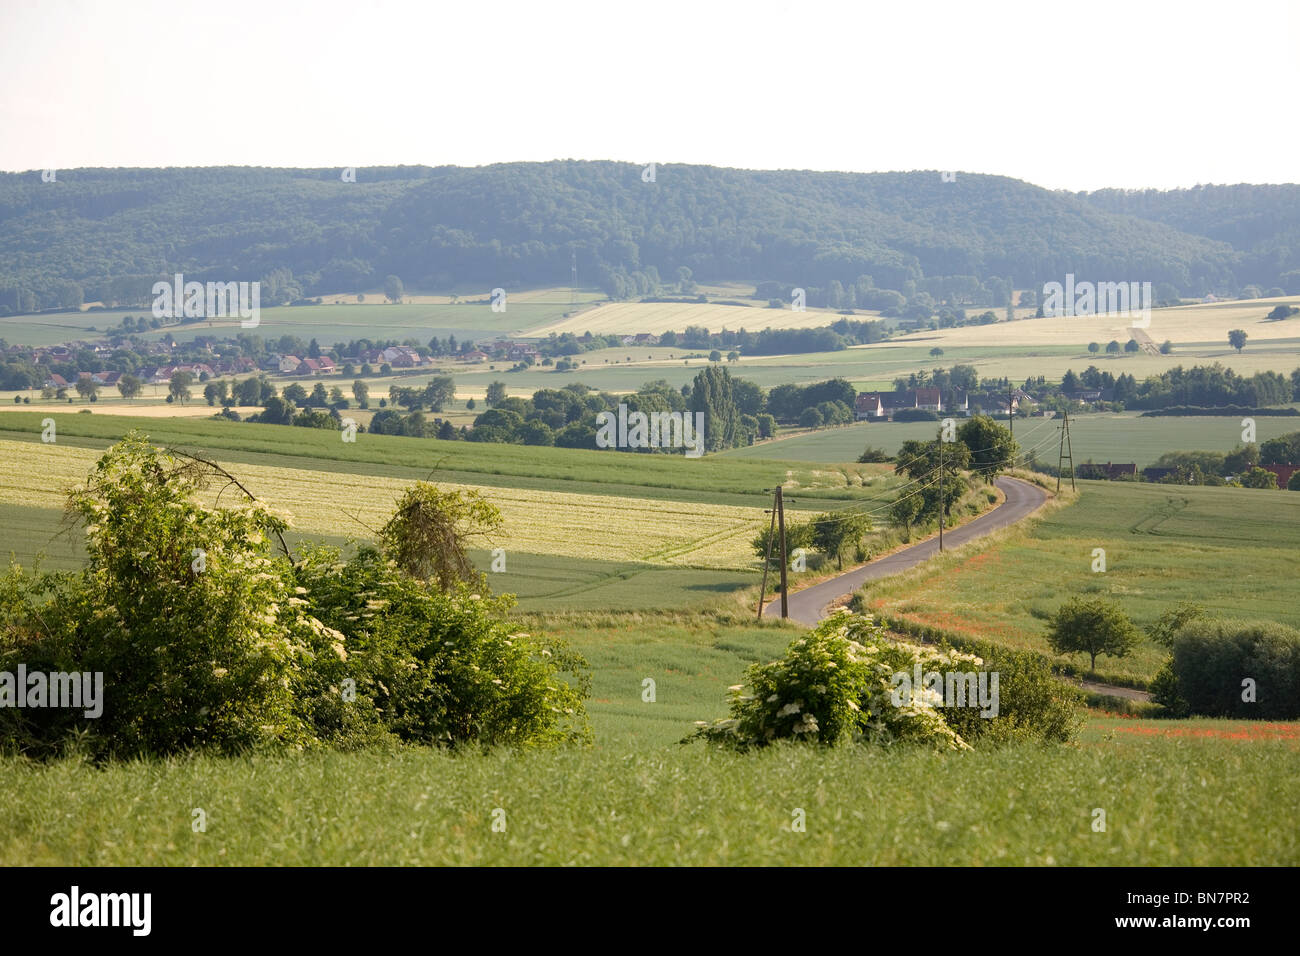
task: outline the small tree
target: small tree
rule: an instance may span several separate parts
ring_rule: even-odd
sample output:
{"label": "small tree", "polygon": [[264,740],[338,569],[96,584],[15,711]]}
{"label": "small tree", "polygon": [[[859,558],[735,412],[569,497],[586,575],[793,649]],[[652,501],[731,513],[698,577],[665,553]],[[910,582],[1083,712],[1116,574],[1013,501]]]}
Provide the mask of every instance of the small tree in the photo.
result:
{"label": "small tree", "polygon": [[1083,652],[1090,655],[1090,669],[1095,671],[1097,655],[1105,654],[1117,657],[1124,657],[1138,644],[1141,634],[1117,604],[1103,599],[1086,600],[1075,597],[1062,606],[1050,622],[1046,634],[1049,645],[1057,654]]}
{"label": "small tree", "polygon": [[1121,349],[1120,343],[1116,340],[1111,340],[1106,347],[1106,352],[1109,354],[1118,354]]}
{"label": "small tree", "polygon": [[1095,342],[1091,342],[1088,346],[1088,351],[1095,354],[1099,352],[1101,347],[1099,343]]}
{"label": "small tree", "polygon": [[360,408],[368,408],[369,400],[369,391],[367,383],[360,379],[356,379],[352,385],[352,393]]}
{"label": "small tree", "polygon": [[829,557],[834,557],[837,563],[837,569],[842,570],[842,558],[845,548],[860,546],[862,538],[870,528],[870,518],[864,514],[858,513],[842,512],[819,515],[812,523],[812,538],[814,547]]}
{"label": "small tree", "polygon": [[930,350],[929,354],[933,357],[937,358],[942,356],[944,354],[944,350],[939,347],[935,347]]}
{"label": "small tree", "polygon": [[1171,354],[1173,350],[1173,345],[1171,340],[1166,340],[1159,346],[1159,353],[1166,355]]}
{"label": "small tree", "polygon": [[395,275],[388,275],[384,281],[384,294],[389,301],[396,302],[400,302],[404,293],[404,287],[401,279]]}
{"label": "small tree", "polygon": [[1176,635],[1188,622],[1205,618],[1207,613],[1202,606],[1189,602],[1183,602],[1172,608],[1165,611],[1147,631],[1148,637],[1154,642],[1167,647],[1172,647]]}
{"label": "small tree", "polygon": [[485,398],[485,403],[488,408],[494,407],[502,402],[506,397],[506,386],[504,382],[498,381],[494,381],[488,385]]}
{"label": "small tree", "polygon": [[81,375],[74,386],[79,395],[88,401],[92,401],[96,399],[99,387],[89,375]]}
{"label": "small tree", "polygon": [[499,530],[503,520],[499,510],[479,493],[472,491],[442,491],[427,482],[418,482],[399,499],[394,515],[381,530],[379,536],[385,553],[406,573],[420,580],[436,580],[445,591],[451,591],[458,581],[485,589],[487,580],[474,567],[467,554],[470,540]]}
{"label": "small tree", "polygon": [[1128,353],[1135,353],[1139,351],[1140,347],[1136,339],[1129,339],[1124,346],[1124,351]]}
{"label": "small tree", "polygon": [[169,399],[183,404],[192,397],[189,386],[193,383],[193,377],[191,373],[183,371],[176,371],[171,377],[169,384]]}
{"label": "small tree", "polygon": [[1236,329],[1228,332],[1228,340],[1230,345],[1240,353],[1247,341],[1248,335],[1244,330]]}

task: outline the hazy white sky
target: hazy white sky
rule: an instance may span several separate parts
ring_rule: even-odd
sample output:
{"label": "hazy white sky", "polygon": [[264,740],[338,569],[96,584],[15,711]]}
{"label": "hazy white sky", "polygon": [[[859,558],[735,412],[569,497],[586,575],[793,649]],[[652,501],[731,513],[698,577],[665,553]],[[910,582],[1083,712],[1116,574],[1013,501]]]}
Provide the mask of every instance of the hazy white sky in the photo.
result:
{"label": "hazy white sky", "polygon": [[314,0],[157,0],[0,0],[0,170],[110,166],[236,165],[358,167],[399,164],[458,165],[565,158],[857,171],[932,169],[1005,174],[1051,188],[1187,186],[1201,182],[1296,182],[1300,157],[1294,100],[1300,87],[1300,17],[1296,0],[1009,2],[758,0],[739,2],[656,0],[509,0]]}

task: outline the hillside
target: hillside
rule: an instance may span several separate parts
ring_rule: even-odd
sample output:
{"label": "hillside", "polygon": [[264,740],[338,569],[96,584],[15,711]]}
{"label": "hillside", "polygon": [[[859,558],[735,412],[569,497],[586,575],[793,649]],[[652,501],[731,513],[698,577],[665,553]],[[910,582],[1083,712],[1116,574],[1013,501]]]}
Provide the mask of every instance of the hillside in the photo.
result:
{"label": "hillside", "polygon": [[1241,282],[1258,284],[1264,292],[1276,285],[1289,295],[1300,294],[1300,185],[1206,185],[1184,190],[1103,190],[1078,194],[1078,198],[1095,208],[1114,214],[1130,215],[1167,225],[1184,232],[1228,243],[1244,254],[1236,272]]}
{"label": "hillside", "polygon": [[1027,289],[1069,273],[1105,280],[1141,278],[1192,296],[1260,280],[1273,286],[1294,263],[1280,255],[1261,280],[1262,259],[1243,261],[1243,249],[1198,223],[1172,225],[1105,208],[1104,203],[1002,177],[961,173],[950,183],[935,172],[861,174],[660,165],[653,183],[642,182],[640,166],[628,163],[557,161],[477,167],[402,167],[358,169],[356,183],[342,182],[336,169],[205,168],[60,170],[55,183],[43,183],[38,172],[0,174],[0,312],[22,312],[91,300],[133,306],[146,304],[152,280],[179,271],[194,279],[263,279],[263,306],[315,295],[379,288],[387,274],[397,274],[411,290],[483,291],[493,286],[568,285],[575,256],[580,285],[598,285],[620,298],[636,297],[658,278],[672,284],[683,266],[699,281],[746,277],[814,288],[870,277],[876,288],[909,291],[909,283],[928,277],[975,277],[997,305],[1009,283]]}

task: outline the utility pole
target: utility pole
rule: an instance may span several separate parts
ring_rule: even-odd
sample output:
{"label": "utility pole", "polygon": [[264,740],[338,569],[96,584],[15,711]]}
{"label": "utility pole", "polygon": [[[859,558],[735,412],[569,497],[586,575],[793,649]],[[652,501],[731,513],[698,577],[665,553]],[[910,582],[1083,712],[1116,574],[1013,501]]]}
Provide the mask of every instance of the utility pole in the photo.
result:
{"label": "utility pole", "polygon": [[788,605],[787,582],[788,562],[783,507],[782,489],[779,485],[776,489],[776,507],[779,526],[779,543],[781,555],[781,618],[788,618]]}
{"label": "utility pole", "polygon": [[1070,442],[1068,412],[1068,408],[1063,411],[1060,449],[1058,460],[1058,475],[1057,490],[1059,494],[1062,471],[1066,460],[1070,461],[1071,483],[1072,490],[1076,490],[1072,453],[1072,446]]}
{"label": "utility pole", "polygon": [[939,479],[940,500],[939,527],[939,549],[941,553],[944,549],[943,541],[944,519],[945,484],[944,457],[944,443],[941,436],[940,443],[940,456]]}
{"label": "utility pole", "polygon": [[758,603],[758,621],[762,618],[766,582],[769,568],[773,542],[775,537],[775,526],[777,514],[776,502],[774,496],[774,505],[770,512],[772,516],[767,543],[767,550],[765,558],[763,574]]}

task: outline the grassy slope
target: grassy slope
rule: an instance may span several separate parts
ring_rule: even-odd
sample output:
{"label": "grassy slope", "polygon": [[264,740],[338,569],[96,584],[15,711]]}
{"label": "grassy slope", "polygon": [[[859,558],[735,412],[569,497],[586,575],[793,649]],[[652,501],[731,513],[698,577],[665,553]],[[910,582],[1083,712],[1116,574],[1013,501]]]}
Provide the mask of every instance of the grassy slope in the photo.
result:
{"label": "grassy slope", "polygon": [[[1072,594],[1109,596],[1120,603],[1138,626],[1150,625],[1162,611],[1181,601],[1197,601],[1215,613],[1244,618],[1261,618],[1300,626],[1300,580],[1292,571],[1300,512],[1300,495],[1280,491],[1152,485],[1123,482],[1081,482],[1079,500],[1072,506],[1050,512],[991,544],[979,545],[937,559],[913,571],[868,587],[870,606],[925,623],[1018,648],[1049,652],[1043,634],[1046,619]],[[1099,657],[1098,675],[1124,683],[1149,681],[1168,653],[1145,640],[1129,658]],[[1094,548],[1105,549],[1106,572],[1091,571]],[[1087,669],[1088,658],[1075,654],[1072,662]]]}
{"label": "grassy slope", "polygon": [[[771,501],[766,490],[778,482],[796,482],[804,509],[825,508],[879,492],[893,482],[887,467],[855,465],[816,470],[803,463],[780,461],[741,461],[713,455],[690,460],[677,456],[590,451],[361,434],[355,443],[342,443],[339,432],[209,419],[141,419],[124,416],[80,415],[72,412],[55,415],[58,442],[95,448],[104,448],[131,430],[140,430],[157,443],[192,449],[204,449],[226,461],[416,479],[433,475],[439,480],[501,487],[654,498],[727,505],[758,506]],[[45,412],[12,412],[0,418],[0,439],[39,442]],[[873,482],[864,493],[863,479]]]}
{"label": "grassy slope", "polygon": [[[1205,450],[1226,452],[1241,443],[1241,418],[1225,416],[1141,418],[1135,411],[1119,414],[1089,414],[1070,418],[1071,444],[1076,465],[1091,459],[1096,462],[1126,462],[1146,466],[1168,451]],[[868,444],[893,453],[908,439],[933,439],[939,425],[934,422],[867,423],[824,430],[726,452],[721,457],[737,459],[778,458],[789,461],[854,461]],[[1056,465],[1059,448],[1059,422],[1037,418],[1017,419],[1014,428],[1023,449],[1038,446],[1039,460]],[[1257,417],[1255,426],[1259,443],[1282,434],[1300,431],[1300,417]]]}
{"label": "grassy slope", "polygon": [[[633,753],[617,750],[454,757],[441,753],[345,754],[116,765],[100,772],[66,761],[42,768],[0,761],[0,864],[169,865],[439,864],[1058,865],[1294,865],[1300,862],[1300,831],[1281,809],[1300,803],[1300,757],[1294,740],[1152,739],[1115,733],[1113,739],[1069,747],[1018,746],[968,755],[784,748],[746,756],[712,753],[699,746]],[[191,831],[194,807],[207,813],[206,833]],[[806,833],[790,829],[796,807],[806,813]],[[1095,808],[1106,810],[1106,832],[1092,831]],[[494,810],[504,810],[505,832],[493,832]]]}

